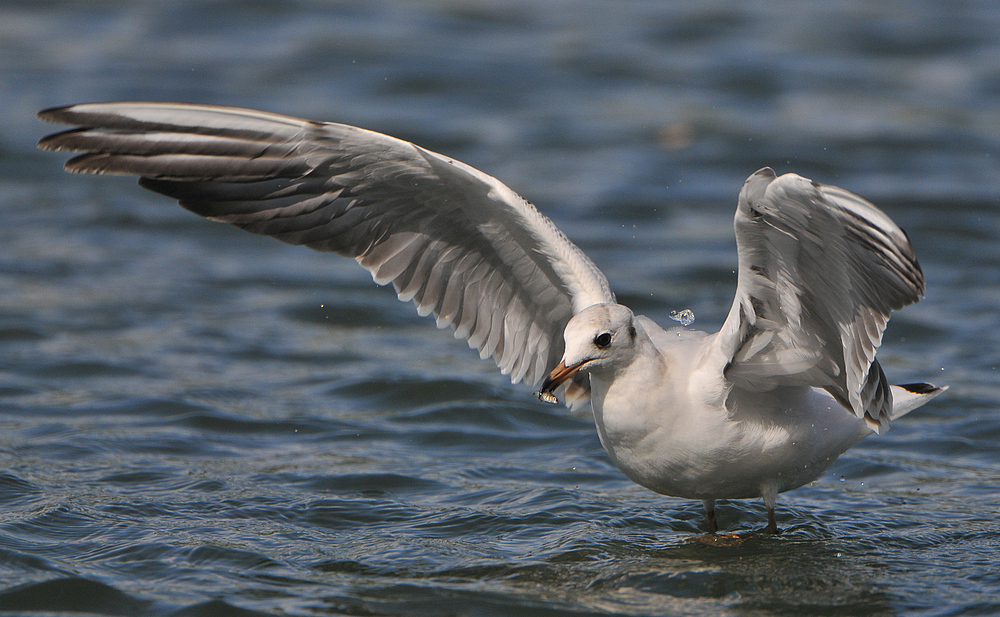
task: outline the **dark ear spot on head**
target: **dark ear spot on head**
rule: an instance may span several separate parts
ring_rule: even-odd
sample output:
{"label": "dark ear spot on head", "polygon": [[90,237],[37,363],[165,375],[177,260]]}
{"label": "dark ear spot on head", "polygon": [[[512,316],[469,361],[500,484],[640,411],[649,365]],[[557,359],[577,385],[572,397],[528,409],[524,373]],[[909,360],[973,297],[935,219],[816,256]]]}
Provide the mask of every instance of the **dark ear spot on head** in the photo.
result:
{"label": "dark ear spot on head", "polygon": [[631,343],[632,342],[634,342],[636,338],[637,334],[636,330],[634,326],[629,326],[629,330],[628,330]]}

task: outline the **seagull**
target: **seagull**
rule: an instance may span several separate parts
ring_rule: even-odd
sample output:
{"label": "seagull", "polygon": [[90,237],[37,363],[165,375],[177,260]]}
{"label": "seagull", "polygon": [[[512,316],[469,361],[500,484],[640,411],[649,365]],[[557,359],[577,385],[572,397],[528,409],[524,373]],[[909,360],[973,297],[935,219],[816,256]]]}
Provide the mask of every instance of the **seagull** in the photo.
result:
{"label": "seagull", "polygon": [[767,533],[779,533],[775,517],[776,495],[818,479],[846,449],[947,390],[927,383],[890,385],[875,355],[891,312],[920,300],[926,283],[906,234],[879,208],[846,190],[764,168],[750,175],[740,191],[734,225],[738,251],[737,295],[719,333],[710,334],[681,327],[666,328],[618,303],[606,277],[546,216],[500,181],[466,164],[393,137],[345,124],[312,121],[247,109],[178,103],[112,102],[52,108],[39,112],[39,119],[76,127],[40,139],[40,149],[79,152],[64,165],[69,172],[138,175],[140,186],[175,199],[193,213],[289,243],[353,258],[381,285],[392,284],[400,300],[413,302],[420,316],[433,315],[439,328],[447,327],[516,382],[539,386],[538,398],[576,408],[590,402],[601,443],[613,463],[636,484],[668,496],[702,500],[709,532],[716,533],[715,500],[761,498],[767,509]]}

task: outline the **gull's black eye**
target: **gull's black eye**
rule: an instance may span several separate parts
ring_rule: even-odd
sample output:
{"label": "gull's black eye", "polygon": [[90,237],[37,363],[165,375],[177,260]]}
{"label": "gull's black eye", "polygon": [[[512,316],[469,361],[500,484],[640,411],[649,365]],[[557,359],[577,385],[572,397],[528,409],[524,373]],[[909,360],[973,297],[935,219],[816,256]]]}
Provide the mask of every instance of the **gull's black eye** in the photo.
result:
{"label": "gull's black eye", "polygon": [[604,349],[610,346],[612,340],[612,336],[609,332],[605,332],[596,336],[594,340],[594,344],[599,348]]}

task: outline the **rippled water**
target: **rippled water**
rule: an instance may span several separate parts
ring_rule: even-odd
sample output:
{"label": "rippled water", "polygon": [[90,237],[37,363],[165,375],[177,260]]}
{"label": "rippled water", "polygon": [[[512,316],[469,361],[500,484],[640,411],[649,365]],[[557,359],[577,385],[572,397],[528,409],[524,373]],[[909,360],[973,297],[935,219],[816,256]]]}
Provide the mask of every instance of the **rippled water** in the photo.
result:
{"label": "rippled water", "polygon": [[[0,603],[2,614],[85,613],[104,615],[395,614],[959,615],[1000,613],[1000,428],[997,365],[1000,346],[1000,7],[990,2],[490,2],[109,2],[6,2],[0,9]],[[732,215],[742,179],[765,164],[854,190],[882,205],[909,233],[928,278],[927,299],[893,317],[880,356],[891,380],[950,383],[949,393],[848,452],[823,478],[779,499],[780,536],[714,542],[704,537],[700,504],[656,495],[629,483],[605,458],[589,417],[542,404],[370,280],[355,264],[205,222],[124,179],[66,176],[60,156],[36,151],[33,143],[50,129],[33,120],[36,110],[61,103],[119,99],[161,99],[234,104],[357,124],[412,140],[483,168],[540,206],[604,269],[623,302],[667,324],[671,310],[694,309],[698,327],[716,329],[728,311],[735,285]],[[762,527],[763,505],[749,501],[720,504],[720,524],[731,531]]]}

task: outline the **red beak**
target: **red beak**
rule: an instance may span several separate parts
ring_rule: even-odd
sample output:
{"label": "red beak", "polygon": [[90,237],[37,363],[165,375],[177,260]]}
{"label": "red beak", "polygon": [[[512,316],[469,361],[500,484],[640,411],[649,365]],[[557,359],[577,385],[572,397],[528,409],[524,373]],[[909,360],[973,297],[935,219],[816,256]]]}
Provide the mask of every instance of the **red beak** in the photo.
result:
{"label": "red beak", "polygon": [[568,366],[562,361],[553,369],[543,383],[541,388],[536,394],[541,401],[556,403],[559,400],[553,395],[553,391],[575,375],[588,361],[585,360],[571,366]]}

